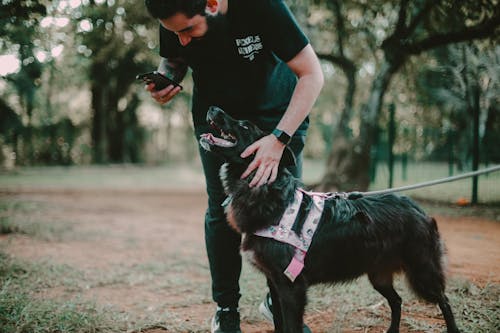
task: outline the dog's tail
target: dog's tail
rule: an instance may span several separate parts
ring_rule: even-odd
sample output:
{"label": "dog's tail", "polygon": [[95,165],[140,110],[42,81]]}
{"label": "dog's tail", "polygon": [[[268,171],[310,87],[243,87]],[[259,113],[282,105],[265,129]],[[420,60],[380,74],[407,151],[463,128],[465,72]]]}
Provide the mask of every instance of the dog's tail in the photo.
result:
{"label": "dog's tail", "polygon": [[409,284],[415,293],[420,297],[432,303],[438,303],[443,299],[445,287],[445,249],[438,231],[437,224],[434,218],[426,216],[422,216],[425,220],[422,225],[423,229],[419,234],[412,242],[414,244],[408,244],[404,267]]}

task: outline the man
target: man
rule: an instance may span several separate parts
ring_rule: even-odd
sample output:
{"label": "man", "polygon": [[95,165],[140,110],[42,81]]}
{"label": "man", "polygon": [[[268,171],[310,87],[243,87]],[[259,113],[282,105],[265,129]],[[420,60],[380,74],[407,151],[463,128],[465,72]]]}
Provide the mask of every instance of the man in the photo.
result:
{"label": "man", "polygon": [[[275,181],[280,159],[287,144],[297,156],[297,165],[289,170],[297,177],[301,176],[301,156],[309,120],[308,115],[323,85],[323,76],[319,62],[311,46],[287,7],[282,0],[146,0],[146,5],[150,14],[160,22],[160,54],[162,58],[158,70],[180,83],[189,66],[192,70],[194,85],[193,92],[192,113],[196,137],[210,130],[206,122],[206,113],[210,105],[218,106],[237,119],[248,119],[270,133],[247,148],[241,157],[256,155],[241,178],[251,176],[250,186],[258,186]],[[200,150],[208,196],[208,207],[205,217],[205,237],[212,281],[212,296],[218,307],[212,322],[212,332],[241,332],[238,307],[240,295],[238,282],[241,269],[240,236],[228,226],[221,205],[225,197],[218,175],[222,160],[210,153]],[[179,87],[170,86],[157,92],[152,84],[147,87],[153,98],[161,104],[167,103],[180,91]],[[265,309],[269,309],[270,300],[266,298]]]}

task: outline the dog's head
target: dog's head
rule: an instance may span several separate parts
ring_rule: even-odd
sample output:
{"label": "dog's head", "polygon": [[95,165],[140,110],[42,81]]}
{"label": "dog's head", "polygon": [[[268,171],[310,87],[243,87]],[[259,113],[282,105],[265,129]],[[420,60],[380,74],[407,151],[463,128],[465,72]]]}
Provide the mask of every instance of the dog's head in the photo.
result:
{"label": "dog's head", "polygon": [[[251,122],[246,120],[236,120],[230,116],[221,109],[215,106],[211,106],[207,113],[207,121],[216,133],[208,133],[202,134],[199,141],[201,146],[206,150],[216,153],[224,157],[227,162],[246,165],[252,161],[253,155],[244,159],[239,155],[250,145],[267,134]],[[295,165],[295,156],[291,150],[286,146],[280,164],[281,167]]]}

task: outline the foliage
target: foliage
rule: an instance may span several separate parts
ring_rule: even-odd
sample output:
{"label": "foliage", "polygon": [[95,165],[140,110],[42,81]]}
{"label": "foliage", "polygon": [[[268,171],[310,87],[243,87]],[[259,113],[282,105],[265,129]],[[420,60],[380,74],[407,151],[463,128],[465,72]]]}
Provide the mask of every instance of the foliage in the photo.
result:
{"label": "foliage", "polygon": [[[186,89],[166,110],[154,105],[134,80],[135,74],[155,68],[158,61],[158,24],[148,16],[142,1],[120,0],[45,1],[41,0],[19,1],[3,0],[0,10],[0,49],[6,54],[15,55],[19,62],[19,70],[0,79],[0,164],[13,159],[16,164],[65,164],[99,162],[162,162],[171,157],[183,154],[183,159],[192,159],[196,148],[190,130],[190,117],[186,114],[190,98],[189,82],[185,82]],[[490,36],[498,23],[498,10],[494,0],[468,1],[349,0],[293,0],[288,2],[307,33],[315,49],[323,60],[327,83],[312,115],[312,124],[309,137],[317,143],[306,145],[306,153],[316,158],[331,155],[332,149],[342,147],[344,142],[357,145],[348,147],[349,152],[383,149],[384,133],[369,134],[387,126],[386,103],[395,103],[399,128],[395,151],[412,153],[414,158],[430,158],[446,145],[446,129],[459,127],[460,118],[457,105],[464,102],[453,82],[445,79],[443,68],[459,70],[456,52],[443,51],[427,52],[439,45]],[[477,70],[481,72],[481,82],[497,82],[498,72],[495,63],[484,59],[483,50],[492,59],[499,51],[481,42],[471,42],[467,47],[478,50]],[[491,114],[484,118],[484,142],[491,142],[499,125],[497,111],[482,103],[482,112]],[[496,86],[490,85],[482,97],[493,105]],[[425,94],[415,82],[421,82],[424,74],[431,81]],[[427,96],[441,94],[439,103],[420,103]],[[189,149],[184,153],[171,152],[181,144],[189,140]],[[463,130],[459,134],[466,142],[471,136]],[[338,166],[327,168],[338,174],[343,173]],[[489,161],[496,161],[496,153],[489,151]],[[432,75],[423,73],[424,69],[439,71]],[[426,135],[434,127],[439,135]],[[470,62],[477,56],[467,56]],[[365,123],[376,125],[374,130]],[[367,173],[361,167],[358,173]]]}
{"label": "foliage", "polygon": [[[103,160],[140,162],[141,157],[143,131],[139,126],[136,110],[139,105],[138,86],[132,87],[136,74],[150,69],[153,65],[151,48],[155,48],[154,37],[157,32],[155,22],[147,17],[143,3],[132,1],[95,1],[70,2],[62,0],[49,3],[28,1],[9,3],[3,8],[3,20],[10,23],[3,26],[2,33],[9,33],[2,46],[8,54],[17,53],[22,67],[5,78],[10,84],[4,89],[0,116],[4,119],[9,119],[10,124],[22,123],[22,127],[6,125],[0,134],[3,142],[10,145],[18,164],[67,164],[87,160],[82,156],[87,148],[96,150],[101,147],[99,158]],[[86,91],[91,92],[93,103],[83,103]],[[96,116],[89,117],[90,112],[83,110],[92,106]],[[94,142],[84,139],[87,132],[91,134]],[[105,104],[96,102],[106,100]],[[9,19],[9,14],[16,15]],[[74,109],[67,108],[74,105]]]}
{"label": "foliage", "polygon": [[[374,145],[378,141],[379,127],[386,127],[381,121],[384,108],[384,100],[394,78],[407,64],[411,58],[438,47],[459,42],[492,37],[500,22],[500,13],[490,0],[479,3],[464,2],[457,5],[448,1],[415,1],[373,2],[367,3],[363,1],[342,2],[333,0],[322,4],[323,8],[330,10],[336,37],[332,44],[324,43],[329,49],[322,48],[321,58],[331,62],[342,70],[348,83],[345,94],[343,109],[335,129],[332,150],[329,155],[327,171],[322,181],[321,190],[339,190],[366,189],[369,184],[369,171]],[[364,77],[370,78],[370,88],[364,92],[357,93],[357,79]],[[359,41],[368,47],[369,52],[362,52],[359,57],[353,50],[359,50]]]}
{"label": "foliage", "polygon": [[42,0],[29,0],[31,1],[23,0],[18,1],[12,0],[2,0],[0,10],[0,36],[2,36],[3,43],[1,44],[2,48],[9,47],[9,44],[15,44],[15,42],[28,37],[23,33],[26,28],[33,28],[41,17],[46,14],[46,8]]}
{"label": "foliage", "polygon": [[141,161],[139,154],[142,144],[143,135],[138,125],[136,110],[139,104],[137,89],[130,89],[134,82],[136,74],[145,71],[153,66],[143,52],[149,49],[146,37],[154,20],[147,18],[143,3],[135,1],[118,0],[80,6],[78,15],[79,19],[75,20],[77,36],[81,43],[79,47],[85,51],[84,56],[89,57],[88,79],[92,96],[92,136],[93,156],[95,162],[122,162],[126,161],[137,162]]}
{"label": "foliage", "polygon": [[483,144],[482,157],[484,162],[499,160],[498,152],[490,148],[492,143],[491,139],[499,136],[497,115],[499,102],[500,82],[498,56],[500,47],[488,43],[458,44],[439,49],[434,52],[434,64],[422,67],[417,76],[418,102],[422,105],[429,107],[436,106],[436,112],[443,114],[444,131],[448,133],[449,139],[455,141],[458,164],[463,167],[469,162],[472,151],[472,136],[471,121],[475,105],[479,106],[481,126],[484,130],[480,133]]}

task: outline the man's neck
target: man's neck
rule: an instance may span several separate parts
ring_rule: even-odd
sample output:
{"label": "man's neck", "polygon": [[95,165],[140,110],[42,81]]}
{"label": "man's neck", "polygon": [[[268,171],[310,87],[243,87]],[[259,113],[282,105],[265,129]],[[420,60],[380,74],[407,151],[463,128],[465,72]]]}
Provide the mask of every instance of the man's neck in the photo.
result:
{"label": "man's neck", "polygon": [[219,13],[224,14],[226,14],[228,10],[228,0],[219,0]]}

